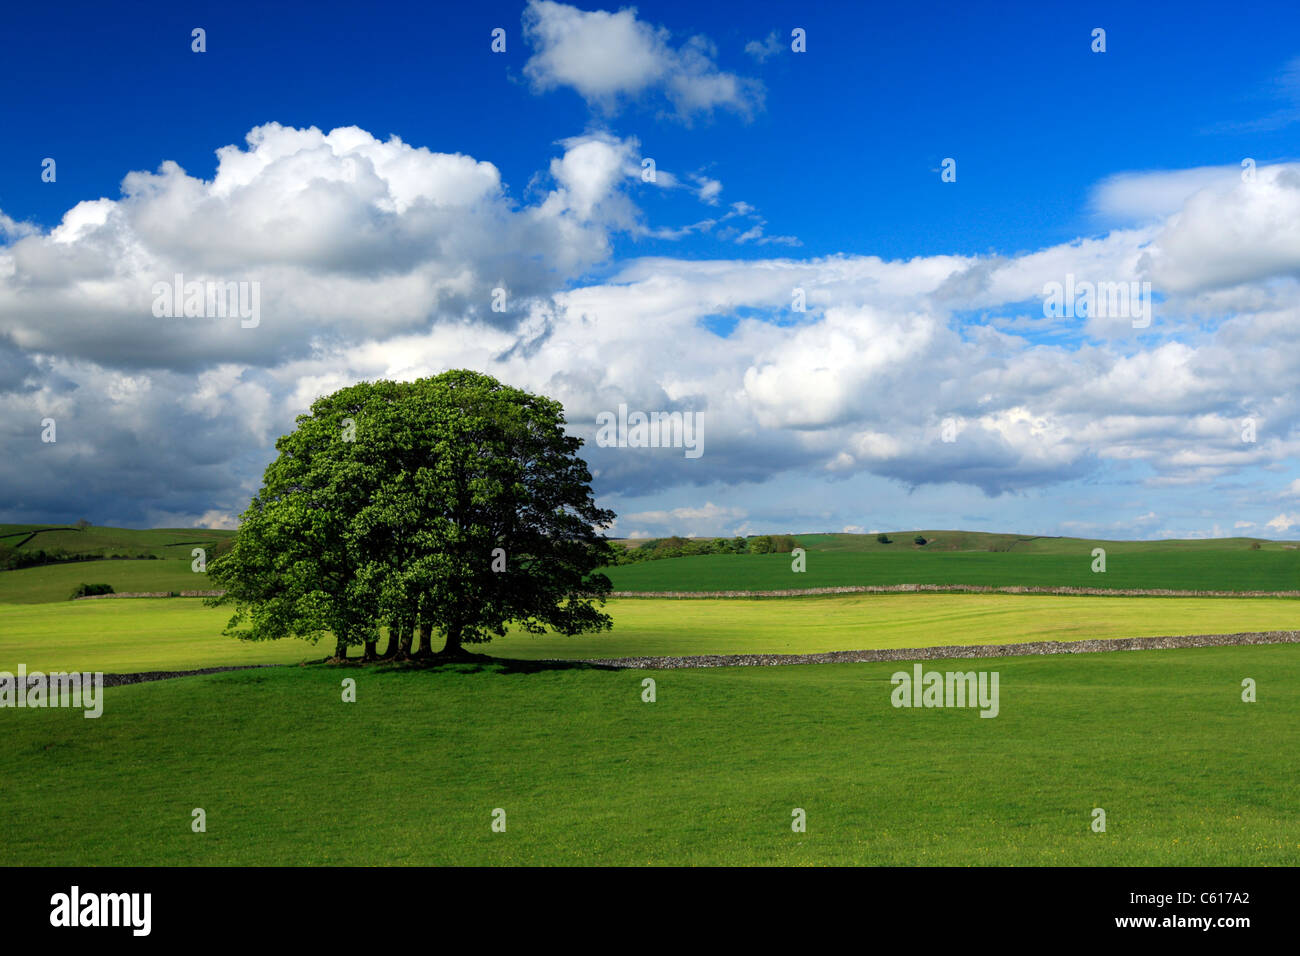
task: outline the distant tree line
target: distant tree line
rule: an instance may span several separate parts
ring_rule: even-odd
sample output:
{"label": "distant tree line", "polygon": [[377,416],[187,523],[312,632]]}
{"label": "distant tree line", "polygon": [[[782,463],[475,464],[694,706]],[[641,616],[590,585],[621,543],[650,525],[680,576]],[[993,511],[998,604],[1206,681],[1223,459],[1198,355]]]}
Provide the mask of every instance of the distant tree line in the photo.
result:
{"label": "distant tree line", "polygon": [[114,589],[111,585],[103,583],[99,584],[93,584],[81,583],[71,592],[70,599],[74,600],[81,597],[102,595],[115,593]]}
{"label": "distant tree line", "polygon": [[791,553],[799,544],[794,537],[787,535],[762,535],[749,537],[719,538],[683,538],[678,536],[649,540],[635,547],[631,547],[621,542],[611,542],[615,554],[614,565],[623,565],[684,556],[715,554],[750,554]]}
{"label": "distant tree line", "polygon": [[17,549],[0,544],[0,570],[16,570],[29,567],[86,561],[111,560],[158,560],[157,555],[149,554],[113,554],[109,555],[89,553],[73,552],[58,548],[46,549]]}

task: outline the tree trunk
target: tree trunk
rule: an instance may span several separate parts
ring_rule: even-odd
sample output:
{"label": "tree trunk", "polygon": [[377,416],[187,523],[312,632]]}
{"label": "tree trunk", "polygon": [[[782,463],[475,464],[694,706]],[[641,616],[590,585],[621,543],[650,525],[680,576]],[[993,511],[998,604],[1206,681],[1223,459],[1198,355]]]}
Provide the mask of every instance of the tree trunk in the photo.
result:
{"label": "tree trunk", "polygon": [[414,656],[422,658],[427,658],[433,655],[431,628],[427,621],[421,621],[419,625],[419,637],[420,645]]}
{"label": "tree trunk", "polygon": [[396,658],[400,642],[399,629],[395,624],[391,624],[388,628],[388,637],[385,650],[380,657],[381,660],[390,660]]}
{"label": "tree trunk", "polygon": [[363,661],[372,662],[378,660],[378,656],[376,652],[377,640],[365,641],[364,648]]}
{"label": "tree trunk", "polygon": [[457,624],[453,624],[448,626],[445,645],[439,656],[452,658],[460,656],[464,653],[462,646],[462,628]]}
{"label": "tree trunk", "polygon": [[335,659],[340,660],[345,660],[347,657],[347,645],[346,640],[342,637],[336,637],[336,647],[334,655]]}
{"label": "tree trunk", "polygon": [[411,646],[411,642],[413,634],[413,628],[404,622],[399,627],[398,631],[399,645],[399,650],[398,654],[399,658],[404,659],[409,658],[412,650]]}

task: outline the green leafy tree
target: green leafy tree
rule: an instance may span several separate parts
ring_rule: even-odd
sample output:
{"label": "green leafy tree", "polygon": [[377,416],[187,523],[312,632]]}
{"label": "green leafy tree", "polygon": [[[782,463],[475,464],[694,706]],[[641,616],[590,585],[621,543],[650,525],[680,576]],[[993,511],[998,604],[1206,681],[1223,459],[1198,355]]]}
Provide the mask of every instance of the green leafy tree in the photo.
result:
{"label": "green leafy tree", "polygon": [[[383,428],[387,468],[369,504],[360,509],[355,520],[361,550],[372,558],[365,575],[393,614],[405,608],[425,635],[435,628],[445,636],[444,657],[460,656],[464,646],[505,634],[508,624],[538,635],[550,629],[566,634],[609,629],[613,622],[594,605],[612,589],[608,578],[597,571],[613,561],[614,552],[600,531],[613,523],[613,512],[595,507],[589,470],[578,454],[582,440],[566,435],[560,403],[506,386],[488,376],[468,371],[455,371],[417,382],[386,410],[375,427]],[[358,420],[358,442],[364,441],[371,422]]]}
{"label": "green leafy tree", "polygon": [[797,541],[791,535],[775,535],[771,537],[771,550],[776,553],[790,553],[799,546]]}
{"label": "green leafy tree", "polygon": [[582,441],[566,434],[560,403],[506,386],[488,376],[460,370],[409,383],[379,382],[354,386],[319,400],[277,444],[280,455],[268,469],[264,488],[244,515],[232,549],[208,567],[237,610],[227,631],[251,640],[297,635],[314,641],[327,630],[336,636],[336,657],[345,656],[348,645],[363,644],[372,659],[381,625],[389,628],[387,656],[431,656],[434,630],[445,637],[441,657],[467,657],[464,647],[505,634],[508,625],[539,634],[551,629],[567,634],[610,628],[613,622],[595,606],[612,587],[598,569],[614,561],[614,552],[600,531],[612,524],[614,513],[595,507],[587,466],[577,454]]}
{"label": "green leafy tree", "polygon": [[393,383],[355,385],[317,400],[307,414],[298,417],[295,430],[277,440],[278,457],[267,467],[262,488],[244,513],[232,546],[208,565],[209,578],[227,593],[209,604],[233,604],[236,610],[225,631],[244,640],[265,640],[296,636],[314,643],[328,633],[335,636],[335,658],[345,658],[349,645],[373,644],[377,637],[377,598],[371,582],[359,576],[366,559],[355,543],[350,526],[380,471],[350,437],[350,428],[363,409],[393,400]]}

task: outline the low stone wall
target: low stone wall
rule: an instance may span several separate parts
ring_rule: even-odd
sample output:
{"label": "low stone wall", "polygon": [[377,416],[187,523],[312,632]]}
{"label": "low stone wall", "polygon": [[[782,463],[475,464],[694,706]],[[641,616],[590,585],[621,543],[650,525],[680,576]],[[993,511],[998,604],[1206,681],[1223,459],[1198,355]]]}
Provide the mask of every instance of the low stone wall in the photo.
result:
{"label": "low stone wall", "polygon": [[182,597],[215,597],[224,595],[225,591],[219,590],[190,590],[177,592],[125,592],[105,594],[80,596],[75,600],[86,600],[128,598],[159,598]]}
{"label": "low stone wall", "polygon": [[[931,593],[977,593],[1100,596],[1208,597],[1239,598],[1271,597],[1276,598],[1300,598],[1300,590],[1278,591],[1179,590],[1171,589],[1117,589],[1086,587],[1006,586],[899,584],[894,585],[845,586],[774,590],[682,591],[611,591],[609,597],[622,598],[698,599],[791,597],[844,594]],[[108,598],[217,597],[224,595],[225,590],[189,590],[177,592],[136,592],[83,596],[76,600]]]}
{"label": "low stone wall", "polygon": [[78,597],[74,600],[91,600],[125,598],[168,598],[174,596],[172,592],[167,591],[163,592],[131,592],[115,593],[92,595],[86,595]]}
{"label": "low stone wall", "polygon": [[609,596],[623,598],[667,598],[671,599],[789,597],[837,594],[932,593],[984,593],[1095,596],[1222,597],[1257,597],[1300,598],[1300,591],[1237,591],[1213,590],[1135,589],[1118,589],[1083,587],[1007,586],[899,584],[895,585],[847,586],[757,591],[750,590],[710,591],[613,591]]}
{"label": "low stone wall", "polygon": [[771,666],[803,664],[936,660],[948,658],[974,658],[1124,651],[1241,645],[1300,643],[1300,631],[1271,631],[1210,635],[1170,636],[1121,639],[1095,639],[1067,642],[1033,642],[1014,644],[965,645],[845,651],[810,654],[709,655],[674,657],[644,657],[584,659],[580,662],[624,668],[665,669],[734,666]]}

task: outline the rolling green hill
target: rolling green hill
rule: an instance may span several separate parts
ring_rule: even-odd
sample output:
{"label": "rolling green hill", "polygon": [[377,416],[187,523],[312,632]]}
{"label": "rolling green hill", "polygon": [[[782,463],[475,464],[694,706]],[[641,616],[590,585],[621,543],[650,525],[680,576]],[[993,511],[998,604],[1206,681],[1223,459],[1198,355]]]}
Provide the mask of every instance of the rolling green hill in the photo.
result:
{"label": "rolling green hill", "polygon": [[107,560],[61,563],[0,572],[0,604],[27,604],[66,601],[77,584],[110,584],[116,593],[136,592],[204,590],[210,587],[206,573],[194,573],[188,553],[184,559],[136,560]]}
{"label": "rolling green hill", "polygon": [[[1111,540],[946,530],[911,530],[886,533],[893,543],[882,545],[874,534],[794,534],[802,546],[811,551],[896,553],[901,550],[948,551],[984,551],[1047,554],[1086,554],[1096,547],[1103,547],[1109,553],[1145,553],[1199,551],[1248,550],[1257,542],[1263,550],[1294,550],[1299,542],[1249,538],[1225,538],[1145,540]],[[921,548],[912,543],[918,533],[928,542]]]}
{"label": "rolling green hill", "polygon": [[[874,535],[804,534],[795,536],[807,552],[807,572],[793,573],[789,554],[732,554],[677,557],[613,567],[606,571],[618,591],[782,590],[827,587],[904,584],[1250,591],[1300,591],[1300,552],[1293,543],[1242,538],[1150,541],[1115,541],[938,530],[890,532],[894,544],[880,544]],[[191,549],[203,546],[210,558],[228,546],[235,532],[204,529],[156,529],[148,530],[0,524],[0,548],[60,550],[84,556],[147,555],[158,560],[92,560],[0,571],[0,603],[35,603],[65,600],[78,583],[108,583],[117,591],[171,591],[205,589],[207,577],[190,571]],[[1107,572],[1092,573],[1092,551],[1099,546],[1107,551]],[[918,532],[929,541],[923,548],[911,543]]]}
{"label": "rolling green hill", "polygon": [[[1108,553],[1156,552],[1251,549],[1257,542],[1262,550],[1300,550],[1300,542],[1238,537],[1226,538],[1139,540],[1114,540],[949,530],[887,531],[891,544],[880,543],[875,534],[829,533],[802,533],[790,535],[806,550],[822,552],[850,552],[895,553],[912,550],[937,551],[980,551],[1057,554],[1088,553],[1095,547],[1105,548]],[[629,548],[647,547],[663,539],[616,539]],[[923,547],[913,544],[918,533],[928,541]]]}
{"label": "rolling green hill", "polygon": [[71,555],[89,555],[101,557],[120,555],[133,557],[148,556],[159,558],[188,559],[193,547],[206,547],[210,553],[235,535],[233,531],[201,528],[177,529],[131,529],[91,526],[83,530],[68,526],[48,525],[0,524],[0,546],[20,551],[61,551]]}
{"label": "rolling green hill", "polygon": [[193,549],[203,548],[209,560],[228,548],[234,537],[234,531],[206,529],[129,529],[91,526],[84,529],[55,525],[0,524],[0,568],[12,558],[37,561],[44,552],[43,563],[0,571],[0,603],[38,603],[66,600],[78,584],[110,584],[116,592],[201,590],[208,588],[206,574],[191,571]]}

